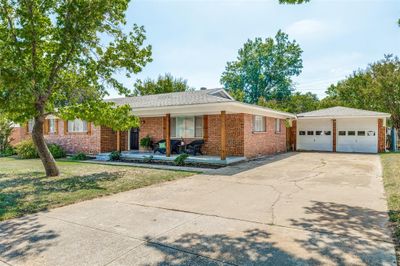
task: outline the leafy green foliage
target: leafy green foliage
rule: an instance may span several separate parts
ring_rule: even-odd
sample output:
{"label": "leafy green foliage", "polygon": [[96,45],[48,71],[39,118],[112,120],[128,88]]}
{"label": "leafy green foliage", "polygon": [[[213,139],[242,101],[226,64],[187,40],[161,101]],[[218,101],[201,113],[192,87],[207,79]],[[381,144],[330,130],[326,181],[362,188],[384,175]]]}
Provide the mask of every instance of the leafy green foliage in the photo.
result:
{"label": "leafy green foliage", "polygon": [[36,148],[32,140],[31,139],[27,139],[18,143],[16,146],[16,151],[19,158],[24,159],[28,159],[39,158]]}
{"label": "leafy green foliage", "polygon": [[107,89],[113,89],[126,96],[132,92],[115,79],[116,73],[125,73],[127,77],[139,72],[151,59],[151,46],[145,46],[145,29],[134,24],[130,31],[122,30],[126,24],[125,12],[130,0],[65,1],[21,0],[5,0],[0,2],[0,113],[3,113],[14,122],[25,123],[28,119],[35,118],[36,126],[32,134],[42,159],[48,175],[57,175],[58,171],[47,149],[45,149],[42,128],[44,117],[48,114],[54,114],[63,118],[75,117],[111,127],[116,130],[124,130],[138,125],[138,121],[126,106],[115,106],[111,103],[101,101],[107,93]]}
{"label": "leafy green foliage", "polygon": [[140,140],[140,146],[147,148],[151,147],[152,144],[152,140],[150,136],[148,135],[144,137]]}
{"label": "leafy green foliage", "polygon": [[316,110],[320,108],[320,102],[316,94],[308,92],[303,94],[298,91],[290,96],[286,99],[281,101],[273,100],[267,101],[261,97],[258,102],[258,105],[268,107],[273,109],[280,110],[296,114]]}
{"label": "leafy green foliage", "polygon": [[186,165],[185,164],[185,162],[189,156],[188,154],[184,153],[182,154],[181,154],[174,159],[174,161],[175,165],[180,166]]}
{"label": "leafy green foliage", "polygon": [[238,57],[236,61],[228,62],[224,71],[221,77],[221,82],[226,89],[230,92],[241,97],[238,91],[242,91],[244,95],[244,101],[248,103],[257,103],[260,97],[264,97],[267,101],[274,99],[280,101],[290,96],[292,91],[292,77],[300,74],[303,66],[301,57],[302,51],[298,44],[294,41],[290,41],[287,34],[279,30],[274,38],[268,38],[264,40],[257,38],[254,40],[248,40],[238,52]]}
{"label": "leafy green foliage", "polygon": [[48,148],[55,159],[62,158],[66,157],[66,153],[65,150],[59,145],[54,143],[52,144],[47,144]]}
{"label": "leafy green foliage", "polygon": [[187,83],[187,81],[181,78],[174,78],[171,74],[167,73],[164,76],[160,75],[157,80],[147,79],[143,81],[139,80],[138,79],[134,85],[134,91],[133,95],[138,96],[156,94],[176,92],[180,92],[192,90]]}
{"label": "leafy green foliage", "polygon": [[279,3],[282,4],[300,4],[309,2],[311,0],[279,0]]}
{"label": "leafy green foliage", "polygon": [[109,157],[111,161],[119,161],[121,158],[121,152],[117,151],[114,151],[110,153]]}
{"label": "leafy green foliage", "polygon": [[2,116],[0,116],[0,154],[6,154],[6,151],[10,149],[11,148],[10,141],[11,141],[10,137],[12,133],[13,128],[13,124],[9,120]]}
{"label": "leafy green foliage", "polygon": [[86,154],[81,152],[76,154],[73,155],[73,157],[72,155],[70,159],[73,160],[77,160],[81,161],[82,160],[86,160],[87,158]]}
{"label": "leafy green foliage", "polygon": [[399,58],[392,55],[386,55],[384,59],[371,64],[364,70],[357,71],[344,80],[339,82],[335,85],[331,85],[326,92],[328,97],[323,100],[323,104],[327,105],[331,104],[384,112],[388,112],[392,115],[391,119],[395,128],[400,128],[400,62]]}
{"label": "leafy green foliage", "polygon": [[16,154],[16,150],[11,146],[8,146],[7,148],[0,152],[0,157],[6,157],[11,156]]}

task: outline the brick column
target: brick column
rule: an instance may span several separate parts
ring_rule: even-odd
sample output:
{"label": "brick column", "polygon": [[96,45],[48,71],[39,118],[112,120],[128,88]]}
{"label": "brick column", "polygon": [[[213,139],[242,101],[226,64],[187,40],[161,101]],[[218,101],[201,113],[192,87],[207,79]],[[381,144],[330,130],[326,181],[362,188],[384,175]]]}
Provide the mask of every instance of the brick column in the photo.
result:
{"label": "brick column", "polygon": [[297,121],[295,120],[292,121],[292,126],[290,130],[291,136],[290,135],[291,140],[291,144],[293,152],[294,151],[296,151],[297,141]]}
{"label": "brick column", "polygon": [[221,111],[220,118],[220,122],[221,140],[221,145],[220,156],[221,160],[225,160],[227,155],[226,140],[226,111]]}
{"label": "brick column", "polygon": [[378,152],[384,152],[386,147],[386,132],[385,127],[383,121],[383,119],[378,119]]}
{"label": "brick column", "polygon": [[171,136],[170,123],[170,114],[167,114],[165,119],[166,127],[166,156],[169,157],[170,157],[171,153]]}
{"label": "brick column", "polygon": [[332,151],[335,152],[336,152],[337,138],[336,130],[337,132],[336,125],[336,119],[333,119],[332,122],[332,126],[333,130],[332,133],[333,143],[333,147]]}

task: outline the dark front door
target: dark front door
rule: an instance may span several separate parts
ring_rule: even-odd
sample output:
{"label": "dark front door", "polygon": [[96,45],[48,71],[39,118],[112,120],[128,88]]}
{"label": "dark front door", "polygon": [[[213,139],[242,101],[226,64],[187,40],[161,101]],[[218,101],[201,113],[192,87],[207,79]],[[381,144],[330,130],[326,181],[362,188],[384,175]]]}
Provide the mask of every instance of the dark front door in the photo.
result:
{"label": "dark front door", "polygon": [[130,150],[139,150],[139,128],[132,128],[130,131]]}

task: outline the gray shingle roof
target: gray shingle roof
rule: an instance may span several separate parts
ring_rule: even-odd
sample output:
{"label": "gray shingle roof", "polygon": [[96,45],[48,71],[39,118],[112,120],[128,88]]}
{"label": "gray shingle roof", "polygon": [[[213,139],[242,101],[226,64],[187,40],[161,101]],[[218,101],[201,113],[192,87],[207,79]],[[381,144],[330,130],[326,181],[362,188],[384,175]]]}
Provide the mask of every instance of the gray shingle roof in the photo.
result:
{"label": "gray shingle roof", "polygon": [[161,107],[184,105],[203,104],[209,103],[230,102],[234,101],[226,95],[224,89],[208,89],[206,90],[199,90],[183,92],[167,93],[163,94],[149,95],[133,97],[117,98],[105,100],[109,102],[113,102],[117,105],[129,104],[132,108]]}
{"label": "gray shingle roof", "polygon": [[337,106],[335,107],[327,108],[309,112],[297,114],[297,117],[301,118],[302,117],[352,117],[350,116],[359,117],[366,116],[387,117],[391,115],[387,113],[386,113],[370,111],[366,110]]}

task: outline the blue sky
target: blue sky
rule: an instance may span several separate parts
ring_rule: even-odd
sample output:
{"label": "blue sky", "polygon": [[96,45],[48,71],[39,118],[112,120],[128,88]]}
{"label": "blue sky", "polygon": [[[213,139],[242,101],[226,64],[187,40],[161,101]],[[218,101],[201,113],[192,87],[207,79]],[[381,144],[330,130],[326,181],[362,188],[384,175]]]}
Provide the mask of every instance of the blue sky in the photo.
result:
{"label": "blue sky", "polygon": [[[400,28],[396,23],[400,15],[400,0],[313,0],[307,4],[294,6],[290,5],[279,5],[277,0],[252,1],[238,0],[174,0],[137,0],[131,2],[127,13],[128,25],[135,23],[144,26],[147,32],[147,43],[153,45],[153,62],[147,65],[143,71],[131,79],[119,78],[131,89],[136,78],[155,78],[160,74],[169,73],[187,80],[189,85],[196,88],[205,87],[212,88],[221,87],[219,80],[227,61],[235,60],[238,50],[247,40],[257,37],[267,38],[274,35],[280,29],[289,34],[289,38],[297,40],[303,50],[303,72],[295,79],[297,91],[315,93],[322,98],[327,87],[350,74],[358,68],[365,68],[368,63],[381,59],[383,55],[391,53],[400,55]],[[116,92],[111,92],[111,96],[116,96]]]}

